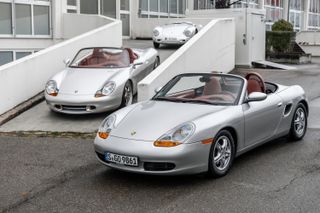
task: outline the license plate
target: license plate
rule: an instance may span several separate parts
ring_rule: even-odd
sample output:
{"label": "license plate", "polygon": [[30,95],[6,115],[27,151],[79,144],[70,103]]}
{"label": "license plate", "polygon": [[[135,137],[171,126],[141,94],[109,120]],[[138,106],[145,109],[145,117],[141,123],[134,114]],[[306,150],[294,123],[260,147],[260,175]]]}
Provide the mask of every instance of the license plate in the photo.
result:
{"label": "license plate", "polygon": [[113,163],[125,165],[132,166],[138,166],[138,157],[128,156],[116,154],[108,152],[106,152],[105,155],[105,160],[109,162],[113,162]]}
{"label": "license plate", "polygon": [[177,39],[178,38],[169,37],[165,39],[169,40],[167,41],[176,41]]}

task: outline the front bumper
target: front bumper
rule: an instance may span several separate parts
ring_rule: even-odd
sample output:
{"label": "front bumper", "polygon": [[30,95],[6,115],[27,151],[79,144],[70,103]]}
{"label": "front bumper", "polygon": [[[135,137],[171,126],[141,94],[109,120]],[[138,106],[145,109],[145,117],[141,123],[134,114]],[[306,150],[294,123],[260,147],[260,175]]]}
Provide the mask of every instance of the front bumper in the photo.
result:
{"label": "front bumper", "polygon": [[163,44],[175,44],[177,45],[186,43],[186,42],[191,39],[188,37],[175,38],[163,37],[153,37],[153,41],[156,43]]}
{"label": "front bumper", "polygon": [[121,96],[117,97],[118,96],[109,96],[96,98],[91,95],[77,95],[59,94],[55,97],[45,94],[45,98],[48,106],[52,110],[56,112],[68,114],[88,114],[97,113],[114,110],[120,106],[122,100]]}
{"label": "front bumper", "polygon": [[[153,142],[149,141],[140,141],[121,138],[113,136],[109,136],[105,141],[97,136],[94,142],[94,147],[97,159],[104,165],[117,169],[130,172],[139,173],[161,175],[169,175],[192,174],[204,172],[208,171],[208,162],[210,149],[210,145],[205,145],[201,143],[182,144],[178,146],[169,148],[153,146]],[[104,156],[105,152],[109,152],[117,154],[138,157],[139,162],[137,167],[133,167],[104,161]],[[149,165],[153,163],[158,164],[169,165],[170,168],[160,171],[150,169]],[[170,165],[174,165],[173,169]]]}

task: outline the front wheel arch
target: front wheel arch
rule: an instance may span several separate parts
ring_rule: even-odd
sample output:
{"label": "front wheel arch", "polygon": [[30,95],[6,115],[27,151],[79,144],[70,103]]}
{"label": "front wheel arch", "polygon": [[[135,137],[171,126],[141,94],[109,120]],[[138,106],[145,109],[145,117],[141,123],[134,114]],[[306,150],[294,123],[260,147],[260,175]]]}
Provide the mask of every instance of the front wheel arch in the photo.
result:
{"label": "front wheel arch", "polygon": [[220,129],[216,134],[216,135],[223,130],[225,130],[229,131],[233,138],[235,147],[235,151],[234,149],[235,153],[234,154],[236,155],[238,148],[238,134],[235,128],[234,128],[230,126],[226,126],[226,127]]}

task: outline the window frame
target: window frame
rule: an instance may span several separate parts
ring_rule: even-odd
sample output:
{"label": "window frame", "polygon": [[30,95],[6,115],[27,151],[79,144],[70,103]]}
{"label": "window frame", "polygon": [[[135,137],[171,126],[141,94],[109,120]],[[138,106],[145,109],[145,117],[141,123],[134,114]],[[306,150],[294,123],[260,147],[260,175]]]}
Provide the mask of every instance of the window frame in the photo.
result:
{"label": "window frame", "polygon": [[[11,16],[12,30],[12,34],[0,34],[0,38],[52,38],[53,33],[52,32],[52,1],[50,0],[46,1],[32,0],[0,0],[0,3],[10,3],[11,5]],[[17,34],[16,21],[16,4],[26,5],[30,5],[31,23],[31,34]],[[49,15],[48,13],[49,19],[49,27],[49,34],[47,35],[37,35],[33,32],[35,32],[34,27],[34,6],[44,6],[48,7],[49,11]]]}

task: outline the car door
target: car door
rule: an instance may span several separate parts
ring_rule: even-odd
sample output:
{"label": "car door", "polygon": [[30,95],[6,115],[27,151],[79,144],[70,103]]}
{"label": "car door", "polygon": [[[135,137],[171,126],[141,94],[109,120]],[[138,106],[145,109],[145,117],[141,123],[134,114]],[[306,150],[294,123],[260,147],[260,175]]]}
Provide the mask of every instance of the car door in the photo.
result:
{"label": "car door", "polygon": [[278,95],[274,94],[269,94],[265,100],[261,101],[255,101],[247,103],[243,103],[242,106],[244,115],[245,131],[245,146],[248,146],[265,141],[272,137],[275,133],[279,124],[280,124],[282,112],[283,111],[282,100]]}

